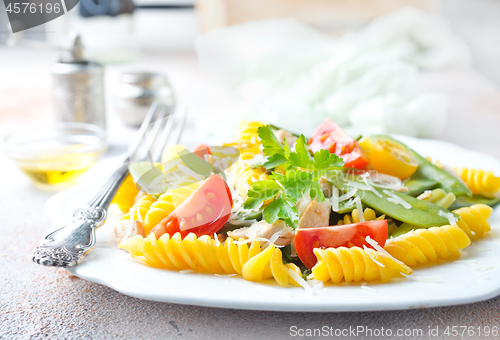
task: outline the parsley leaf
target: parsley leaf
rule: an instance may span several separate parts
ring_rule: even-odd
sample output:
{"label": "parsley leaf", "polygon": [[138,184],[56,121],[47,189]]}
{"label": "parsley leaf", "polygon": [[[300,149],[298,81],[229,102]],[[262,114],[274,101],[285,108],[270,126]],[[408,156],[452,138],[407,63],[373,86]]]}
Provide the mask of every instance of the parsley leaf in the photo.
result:
{"label": "parsley leaf", "polygon": [[312,159],[306,145],[305,137],[302,134],[298,139],[295,145],[295,152],[291,152],[289,155],[289,165],[306,169],[312,171],[324,171],[333,169],[344,166],[343,160],[338,156],[329,152],[328,150],[320,150],[316,152]]}
{"label": "parsley leaf", "polygon": [[313,180],[313,175],[307,172],[299,170],[291,170],[287,171],[285,175],[278,173],[274,172],[270,177],[280,184],[283,187],[283,191],[288,195],[296,199],[296,200],[300,199],[303,195],[309,191],[311,181]]}
{"label": "parsley leaf", "polygon": [[343,161],[339,156],[332,154],[327,150],[319,150],[313,155],[309,152],[304,135],[300,135],[292,152],[285,139],[283,146],[278,140],[269,126],[261,126],[258,130],[264,153],[268,158],[264,166],[267,170],[282,165],[287,171],[285,175],[274,171],[269,179],[252,183],[251,188],[248,192],[248,197],[244,204],[245,209],[255,209],[263,202],[273,198],[272,202],[263,208],[263,218],[270,224],[274,223],[277,219],[281,219],[294,228],[298,226],[298,212],[296,207],[297,201],[305,195],[309,195],[313,199],[326,200],[321,190],[319,180],[328,170],[335,170],[344,165]]}
{"label": "parsley leaf", "polygon": [[298,212],[296,206],[295,207],[296,202],[294,198],[284,194],[279,197],[272,202],[264,208],[263,213],[263,217],[267,223],[271,224],[275,222],[279,219],[284,220],[287,225],[297,226],[298,220]]}
{"label": "parsley leaf", "polygon": [[276,181],[272,180],[263,180],[252,183],[252,187],[247,193],[248,198],[244,203],[244,209],[254,209],[262,202],[270,199],[276,196],[282,189],[282,188]]}
{"label": "parsley leaf", "polygon": [[268,161],[264,165],[265,169],[270,169],[285,163],[287,159],[289,152],[289,147],[286,151],[269,126],[262,126],[258,128],[258,133],[261,140],[261,144],[263,145],[263,151],[266,156],[268,156]]}
{"label": "parsley leaf", "polygon": [[344,166],[344,163],[343,159],[336,155],[329,152],[328,150],[323,149],[314,153],[314,164],[315,170],[332,170]]}

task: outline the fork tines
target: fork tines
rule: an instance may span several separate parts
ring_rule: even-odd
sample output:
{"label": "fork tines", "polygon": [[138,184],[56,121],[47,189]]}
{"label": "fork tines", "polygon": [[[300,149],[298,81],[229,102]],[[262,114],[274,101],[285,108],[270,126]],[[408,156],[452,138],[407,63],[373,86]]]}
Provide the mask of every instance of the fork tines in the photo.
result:
{"label": "fork tines", "polygon": [[167,143],[178,143],[184,127],[187,114],[186,110],[177,110],[172,106],[168,106],[161,103],[154,103],[148,113],[137,134],[137,138],[134,141],[129,150],[129,161],[148,160],[152,162],[161,160],[162,151]]}

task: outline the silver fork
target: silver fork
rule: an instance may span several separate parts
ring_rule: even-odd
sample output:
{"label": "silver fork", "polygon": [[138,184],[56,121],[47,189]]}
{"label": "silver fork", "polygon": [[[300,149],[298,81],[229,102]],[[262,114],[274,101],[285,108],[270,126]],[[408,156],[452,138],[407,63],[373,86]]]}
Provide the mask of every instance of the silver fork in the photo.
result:
{"label": "silver fork", "polygon": [[[151,107],[144,121],[136,135],[134,142],[131,146],[129,155],[121,166],[116,170],[103,187],[87,205],[79,209],[74,213],[72,222],[46,235],[35,249],[33,253],[32,260],[40,265],[62,267],[72,267],[81,262],[85,256],[93,250],[96,242],[95,229],[103,224],[107,215],[107,210],[114,196],[128,174],[128,165],[131,159],[148,159],[153,162],[161,159],[162,150],[167,142],[177,143],[182,133],[186,118],[186,111],[182,110],[174,115],[174,107],[155,102]],[[141,151],[141,142],[146,145]]]}

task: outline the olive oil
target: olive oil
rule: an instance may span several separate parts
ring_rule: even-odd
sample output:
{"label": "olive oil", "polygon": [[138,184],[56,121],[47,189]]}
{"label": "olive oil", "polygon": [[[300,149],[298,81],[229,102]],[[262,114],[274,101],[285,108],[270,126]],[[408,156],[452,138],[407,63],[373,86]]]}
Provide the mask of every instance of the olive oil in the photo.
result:
{"label": "olive oil", "polygon": [[[34,161],[19,163],[19,168],[33,180],[37,183],[46,185],[75,184],[83,173],[94,163],[98,155],[94,153],[81,153],[61,155],[48,154],[40,153],[36,161]],[[72,148],[77,148],[74,146],[64,148],[68,151]]]}
{"label": "olive oil", "polygon": [[21,168],[21,170],[37,183],[44,184],[54,185],[55,184],[68,184],[77,181],[82,174],[88,169],[90,165],[88,165],[83,168],[79,169],[57,170],[39,169],[33,168]]}

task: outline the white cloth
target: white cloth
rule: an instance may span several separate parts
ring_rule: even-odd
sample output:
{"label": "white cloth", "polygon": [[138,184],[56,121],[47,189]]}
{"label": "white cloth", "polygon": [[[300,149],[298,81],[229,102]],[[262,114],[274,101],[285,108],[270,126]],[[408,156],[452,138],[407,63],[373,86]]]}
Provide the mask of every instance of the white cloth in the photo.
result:
{"label": "white cloth", "polygon": [[415,78],[419,69],[432,71],[445,68],[467,66],[470,62],[470,53],[468,47],[452,33],[448,23],[444,17],[407,7],[373,21],[358,32],[348,32],[338,39],[321,33],[292,19],[270,19],[217,29],[199,38],[196,43],[200,66],[218,79],[237,97],[251,104],[253,108],[252,119],[257,118],[309,136],[317,125],[327,118],[331,118],[352,134],[381,133],[396,133],[422,137],[435,137],[443,131],[446,121],[446,96],[423,92],[415,85]]}

